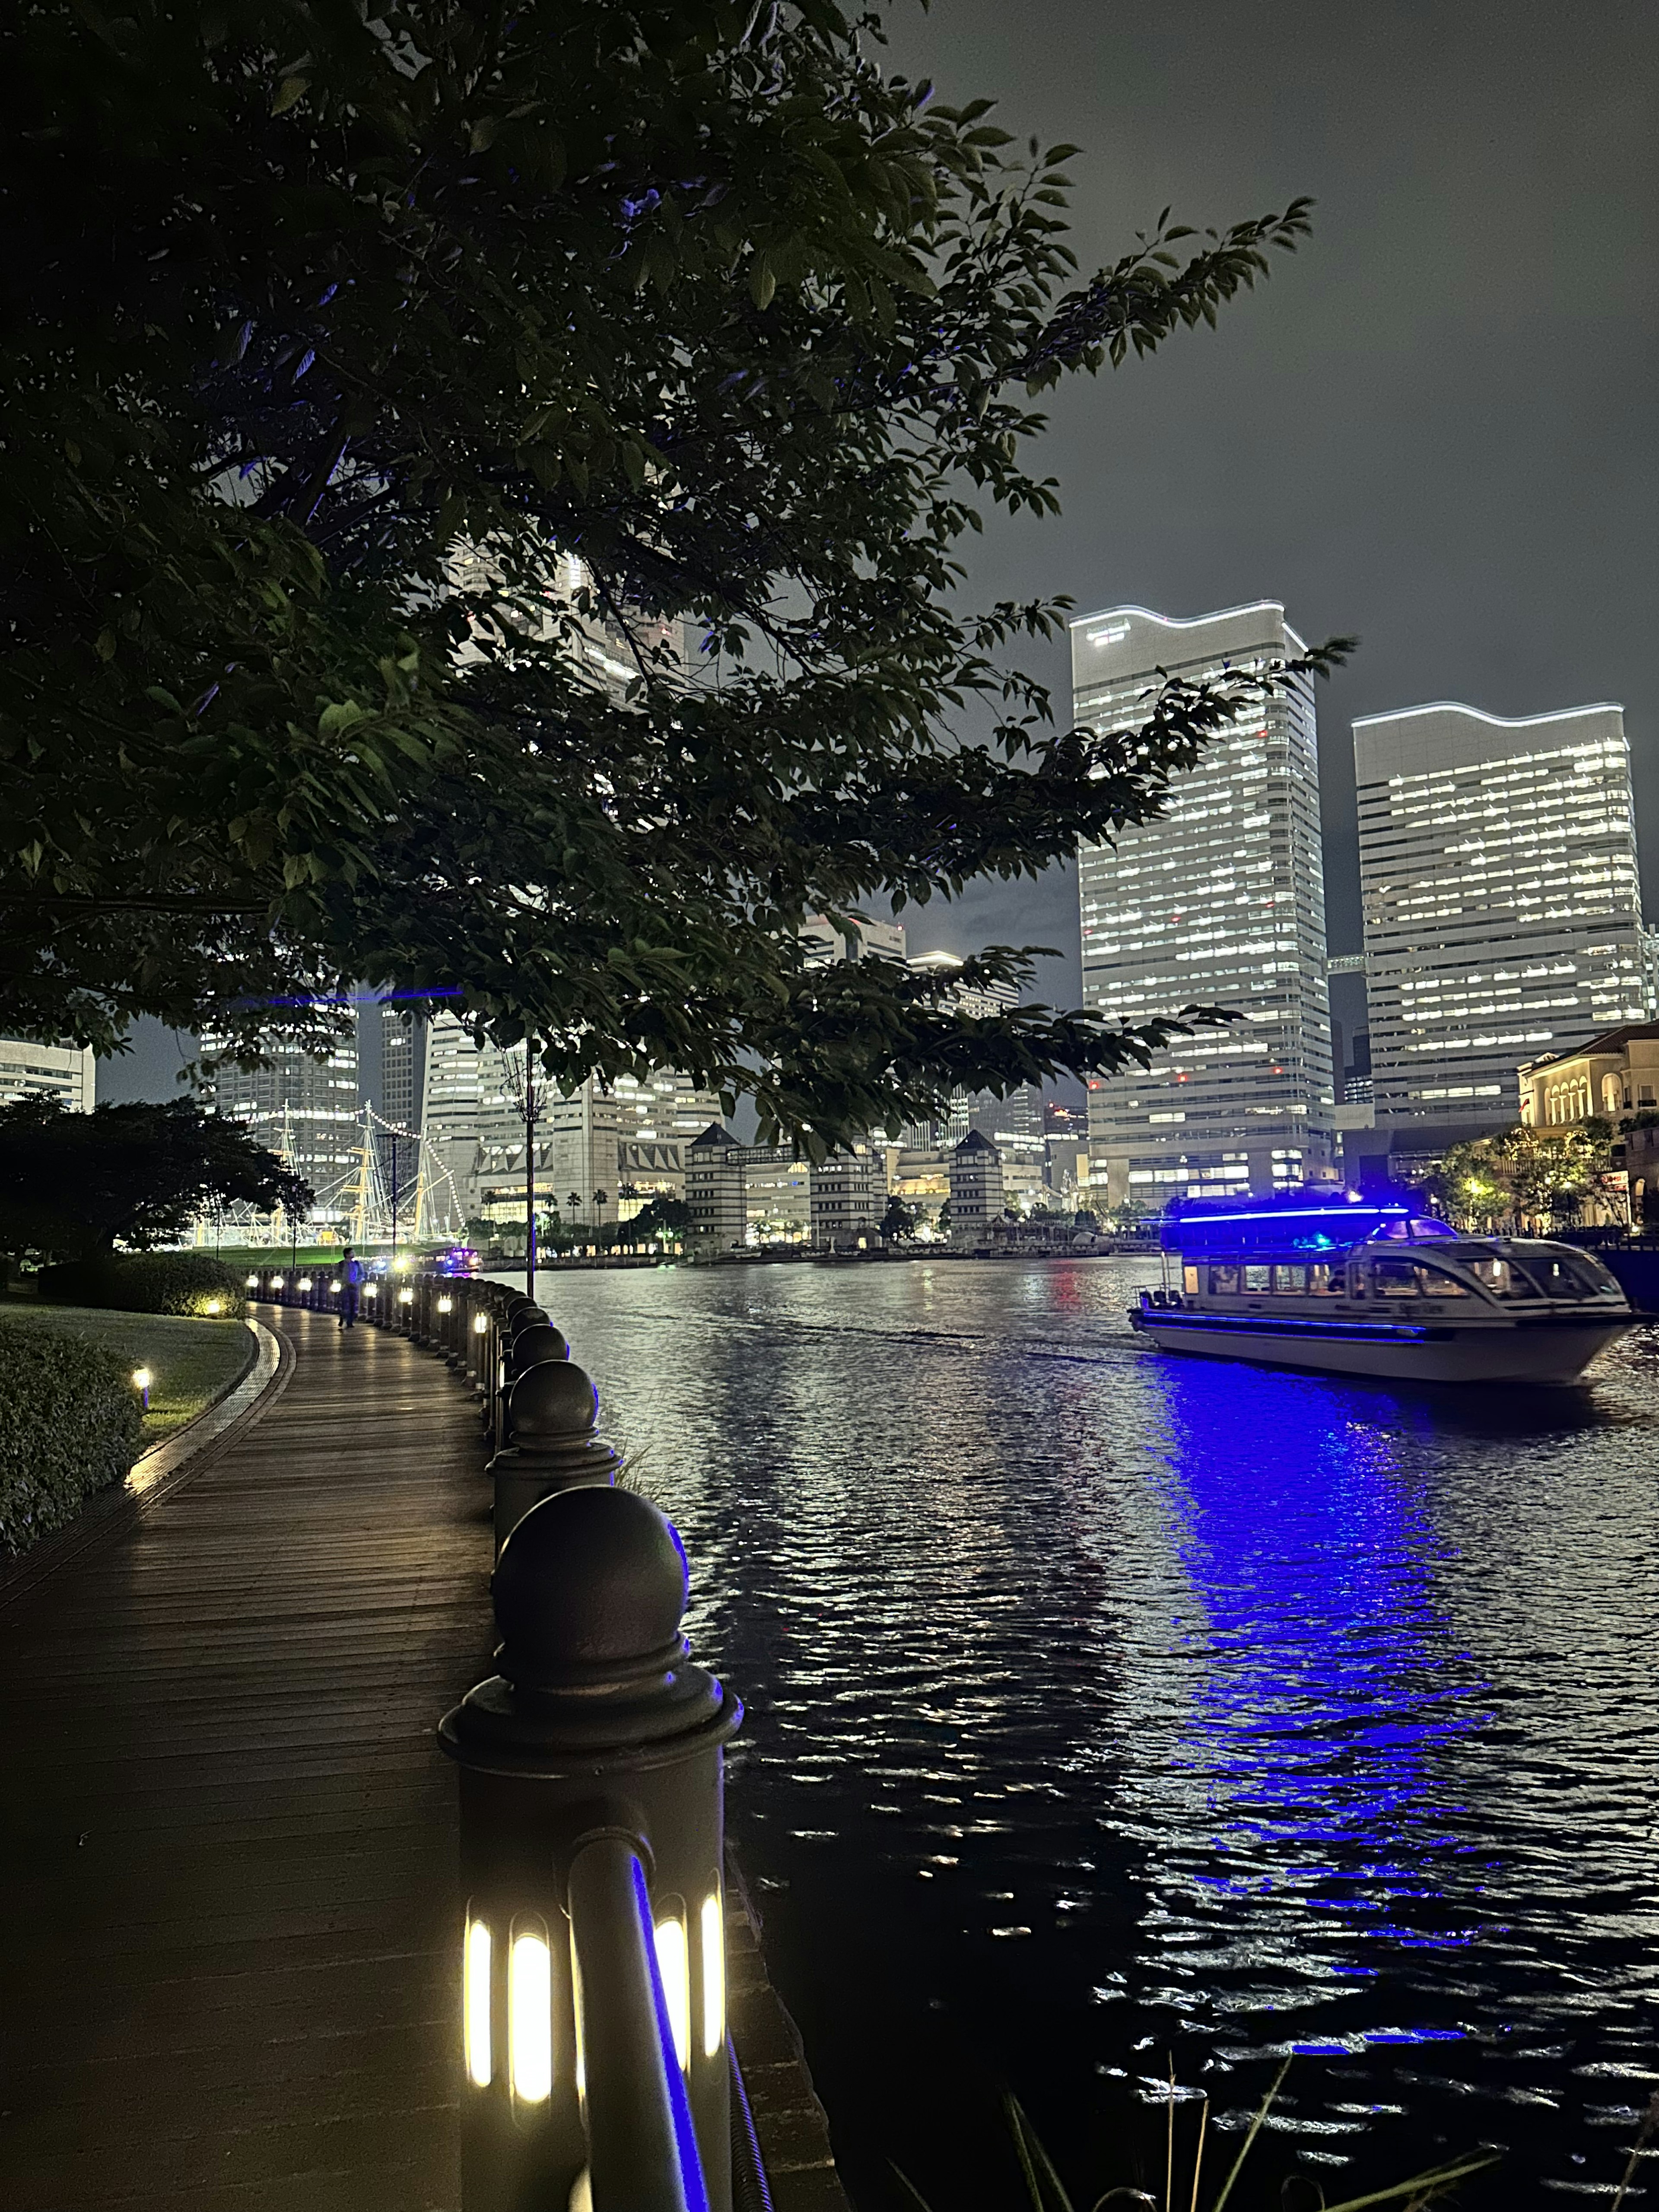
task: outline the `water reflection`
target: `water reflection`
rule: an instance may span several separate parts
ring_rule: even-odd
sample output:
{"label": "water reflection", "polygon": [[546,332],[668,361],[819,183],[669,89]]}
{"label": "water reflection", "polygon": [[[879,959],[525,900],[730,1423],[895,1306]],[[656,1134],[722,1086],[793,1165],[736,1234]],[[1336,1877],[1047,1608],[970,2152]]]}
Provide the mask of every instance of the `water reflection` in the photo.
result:
{"label": "water reflection", "polygon": [[1060,2150],[1103,2187],[1138,2166],[1161,2187],[1165,2053],[1182,2083],[1213,2092],[1217,2125],[1242,2124],[1279,2050],[1298,2049],[1273,2154],[1386,2179],[1485,2140],[1510,2147],[1507,2178],[1464,2193],[1494,2206],[1534,2187],[1609,2195],[1659,2050],[1654,1886],[1659,1719],[1659,1573],[1654,1332],[1632,1336],[1584,1392],[1426,1393],[1158,1357],[1123,1326],[1133,1267],[952,1265],[560,1278],[545,1291],[692,1556],[697,1643],[742,1686],[755,1719],[733,1790],[734,1825],[768,1911],[769,1952],[798,2016],[861,2197],[885,2203],[893,2156],[943,2201],[984,2202],[992,2081],[1012,2081]]}

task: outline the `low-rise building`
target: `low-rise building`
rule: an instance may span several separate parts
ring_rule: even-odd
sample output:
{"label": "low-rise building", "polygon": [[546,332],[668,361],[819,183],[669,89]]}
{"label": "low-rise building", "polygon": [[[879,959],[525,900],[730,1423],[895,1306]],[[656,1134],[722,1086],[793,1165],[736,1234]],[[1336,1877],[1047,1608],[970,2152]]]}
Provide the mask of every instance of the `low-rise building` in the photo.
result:
{"label": "low-rise building", "polygon": [[977,1132],[971,1132],[952,1149],[950,1170],[950,1212],[951,1243],[972,1249],[988,1243],[991,1227],[1004,1213],[1004,1196],[1001,1156],[996,1148]]}
{"label": "low-rise building", "polygon": [[1621,1116],[1659,1107],[1659,1023],[1646,1023],[1604,1031],[1579,1046],[1527,1062],[1519,1068],[1522,1123],[1546,1133],[1595,1117],[1618,1122]]}
{"label": "low-rise building", "polygon": [[879,1223],[886,1200],[884,1157],[865,1144],[833,1154],[811,1170],[810,1198],[812,1243],[819,1250],[846,1251],[872,1248],[878,1241]]}
{"label": "low-rise building", "polygon": [[689,1216],[687,1243],[695,1249],[708,1255],[744,1244],[747,1230],[744,1148],[721,1123],[712,1123],[684,1149],[685,1201]]}

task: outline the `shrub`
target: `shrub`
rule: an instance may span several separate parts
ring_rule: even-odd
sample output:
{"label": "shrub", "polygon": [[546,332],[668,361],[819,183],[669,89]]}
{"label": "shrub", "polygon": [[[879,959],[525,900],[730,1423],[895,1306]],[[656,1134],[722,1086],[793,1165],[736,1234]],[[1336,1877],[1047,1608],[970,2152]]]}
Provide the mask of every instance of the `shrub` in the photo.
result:
{"label": "shrub", "polygon": [[219,1259],[206,1253],[157,1252],[140,1255],[104,1255],[43,1269],[36,1279],[41,1297],[54,1303],[181,1316],[203,1316],[212,1311],[229,1319],[246,1317],[244,1275]]}
{"label": "shrub", "polygon": [[140,1450],[142,1433],[141,1412],[126,1369],[106,1348],[40,1328],[0,1324],[0,1554],[16,1554],[74,1518],[87,1498],[123,1480]]}

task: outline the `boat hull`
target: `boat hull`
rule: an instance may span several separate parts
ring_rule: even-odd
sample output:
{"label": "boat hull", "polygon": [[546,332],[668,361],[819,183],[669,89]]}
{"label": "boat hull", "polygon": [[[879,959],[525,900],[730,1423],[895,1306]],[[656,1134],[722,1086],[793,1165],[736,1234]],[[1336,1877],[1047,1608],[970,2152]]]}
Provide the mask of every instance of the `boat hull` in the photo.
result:
{"label": "boat hull", "polygon": [[1395,1326],[1331,1321],[1281,1322],[1255,1316],[1240,1316],[1153,1308],[1130,1312],[1132,1327],[1163,1351],[1398,1382],[1570,1383],[1577,1380],[1597,1354],[1634,1323],[1629,1315],[1530,1319],[1511,1322]]}

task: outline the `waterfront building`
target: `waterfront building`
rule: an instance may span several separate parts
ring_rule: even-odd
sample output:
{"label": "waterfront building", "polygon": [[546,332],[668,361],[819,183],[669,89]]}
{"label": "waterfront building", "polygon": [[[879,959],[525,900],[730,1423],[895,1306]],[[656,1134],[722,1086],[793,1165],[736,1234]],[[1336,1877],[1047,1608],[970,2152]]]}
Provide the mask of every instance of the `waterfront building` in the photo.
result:
{"label": "waterfront building", "polygon": [[1659,1022],[1649,1022],[1606,1032],[1575,1047],[1524,1063],[1518,1071],[1520,1121],[1545,1133],[1566,1130],[1592,1117],[1610,1121],[1616,1129],[1624,1116],[1659,1112]]}
{"label": "waterfront building", "polygon": [[1595,705],[1510,720],[1450,702],[1360,719],[1354,729],[1372,1097],[1378,1130],[1425,1125],[1460,1136],[1513,1124],[1521,1108],[1520,1065],[1552,1057],[1589,1034],[1645,1020],[1654,1011],[1650,940],[1642,924],[1628,746],[1620,706]]}
{"label": "waterfront building", "polygon": [[[1268,703],[1243,708],[1206,744],[1194,769],[1176,781],[1160,817],[1079,852],[1085,1002],[1109,1023],[1137,1024],[1192,1005],[1223,1006],[1239,1018],[1224,1028],[1203,1028],[1158,1050],[1148,1067],[1089,1082],[1089,1138],[1095,1198],[1111,1204],[1230,1189],[1258,1194],[1334,1175],[1334,1088],[1326,975],[1325,918],[1316,718],[1310,679],[1295,677]],[[1264,601],[1186,621],[1124,606],[1080,618],[1071,626],[1075,721],[1097,732],[1144,726],[1166,676],[1198,683],[1227,672],[1257,672],[1304,650],[1278,602]]]}
{"label": "waterfront building", "polygon": [[976,1132],[970,1132],[951,1152],[949,1174],[951,1240],[954,1245],[972,1248],[988,1243],[993,1224],[1001,1218],[1005,1207],[1001,1158],[996,1147]]}
{"label": "waterfront building", "polygon": [[747,1224],[743,1148],[720,1122],[712,1123],[686,1147],[684,1157],[685,1200],[689,1215],[687,1243],[705,1253],[723,1251],[744,1243]]}
{"label": "waterfront building", "polygon": [[[362,1214],[365,1165],[364,1140],[358,1113],[358,1054],[355,1031],[319,1060],[291,1043],[272,1042],[264,1048],[268,1065],[250,1070],[221,1064],[210,1085],[214,1111],[242,1124],[251,1137],[279,1156],[316,1193],[311,1223],[339,1227]],[[222,1045],[210,1033],[203,1035],[204,1049],[210,1055]]]}
{"label": "waterfront building", "polygon": [[743,1147],[747,1242],[756,1245],[801,1244],[809,1240],[811,1229],[811,1171],[809,1161],[787,1146]]}
{"label": "waterfront building", "polygon": [[0,1106],[29,1096],[53,1098],[71,1112],[91,1112],[95,1102],[95,1059],[90,1049],[44,1045],[28,1040],[0,1038]]}
{"label": "waterfront building", "polygon": [[856,939],[836,927],[826,916],[816,914],[807,916],[799,933],[807,948],[806,964],[809,969],[825,966],[846,959],[859,960],[876,957],[902,961],[906,958],[906,930],[903,923],[871,920],[858,923]]}
{"label": "waterfront building", "polygon": [[878,1225],[886,1201],[886,1180],[883,1154],[861,1143],[812,1165],[810,1173],[811,1238],[815,1248],[824,1251],[848,1251],[873,1247],[878,1240]]}

